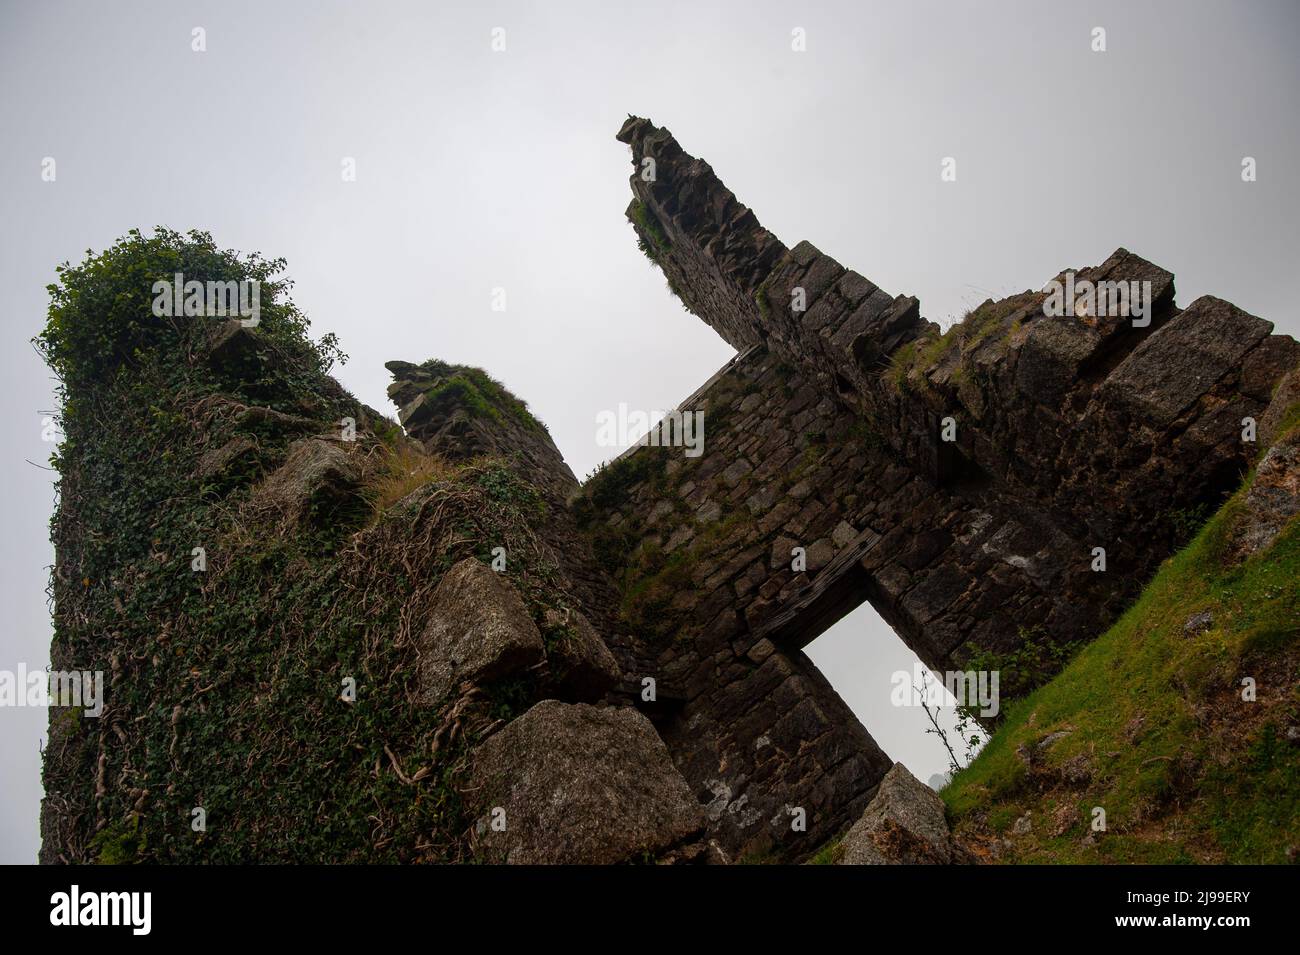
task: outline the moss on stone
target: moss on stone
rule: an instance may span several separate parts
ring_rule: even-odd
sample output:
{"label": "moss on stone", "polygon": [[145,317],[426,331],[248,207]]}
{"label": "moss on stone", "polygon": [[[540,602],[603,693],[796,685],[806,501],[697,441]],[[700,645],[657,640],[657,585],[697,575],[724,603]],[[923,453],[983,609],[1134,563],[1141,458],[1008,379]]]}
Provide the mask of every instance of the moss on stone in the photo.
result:
{"label": "moss on stone", "polygon": [[765,279],[755,291],[755,301],[759,309],[761,315],[765,321],[770,320],[770,312],[771,306],[768,298],[767,289],[769,279]]}
{"label": "moss on stone", "polygon": [[483,369],[472,366],[451,364],[433,358],[419,366],[434,379],[422,392],[435,412],[461,408],[474,416],[498,421],[512,420],[531,430],[543,432],[547,429],[528,409],[527,403],[513,394],[500,382],[488,375]]}
{"label": "moss on stone", "polygon": [[1035,293],[1027,291],[998,301],[987,300],[939,335],[929,335],[904,344],[892,354],[885,378],[898,392],[908,388],[910,383],[923,388],[929,387],[923,378],[928,371],[942,364],[957,350],[960,354],[957,366],[952,370],[950,381],[955,385],[970,378],[970,370],[963,359],[1001,328],[1003,339],[1009,339],[1020,327],[1019,321],[1005,322],[1008,317],[1033,301]]}
{"label": "moss on stone", "polygon": [[137,863],[147,845],[147,838],[140,830],[137,816],[131,823],[119,822],[109,825],[95,835],[90,844],[90,849],[97,863],[103,865],[125,865]]}
{"label": "moss on stone", "polygon": [[648,481],[655,487],[665,474],[667,460],[667,449],[647,446],[598,467],[585,481],[580,495],[572,505],[575,517],[580,527],[588,527],[598,515],[611,513],[620,509],[627,501],[631,490]]}
{"label": "moss on stone", "polygon": [[629,217],[638,229],[638,245],[642,252],[655,263],[659,264],[658,256],[671,250],[671,243],[657,219],[651,211],[640,199],[632,201],[629,211]]}

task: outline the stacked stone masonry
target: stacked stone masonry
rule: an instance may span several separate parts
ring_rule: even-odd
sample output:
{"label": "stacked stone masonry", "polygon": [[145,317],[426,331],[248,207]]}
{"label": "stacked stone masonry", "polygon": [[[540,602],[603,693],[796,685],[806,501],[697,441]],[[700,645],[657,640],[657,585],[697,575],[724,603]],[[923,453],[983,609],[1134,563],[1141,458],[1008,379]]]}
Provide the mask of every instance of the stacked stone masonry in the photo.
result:
{"label": "stacked stone masonry", "polygon": [[[893,764],[802,650],[857,604],[868,601],[927,665],[938,672],[1012,653],[1032,638],[1063,647],[1092,638],[1112,621],[1177,543],[1175,514],[1215,504],[1238,483],[1257,447],[1241,438],[1243,419],[1264,417],[1276,383],[1300,361],[1300,346],[1265,322],[1209,295],[1178,309],[1172,274],[1122,249],[1077,280],[1150,282],[1149,322],[1091,313],[1047,317],[1042,291],[987,302],[947,335],[922,318],[916,297],[888,293],[805,242],[788,249],[699,160],[686,154],[667,131],[631,117],[618,135],[633,151],[631,223],[676,295],[739,353],[677,411],[703,414],[703,454],[667,446],[635,447],[581,487],[542,427],[510,415],[484,415],[426,395],[436,384],[425,366],[390,362],[402,423],[426,451],[454,458],[509,456],[549,501],[544,532],[595,636],[617,661],[605,705],[636,706],[648,717],[702,809],[706,836],[719,858],[803,858],[859,819]],[[1096,547],[1106,549],[1106,572],[1093,570]]]}
{"label": "stacked stone masonry", "polygon": [[[947,336],[921,317],[917,299],[888,293],[805,242],[788,249],[699,161],[646,119],[629,118],[618,135],[633,151],[631,220],[641,242],[683,302],[742,354],[678,410],[705,412],[704,455],[691,459],[679,448],[639,447],[590,484],[574,508],[622,595],[619,638],[658,682],[658,702],[644,703],[681,771],[707,805],[710,833],[731,852],[801,857],[856,820],[891,763],[800,649],[855,605],[867,600],[930,667],[958,669],[975,654],[1009,653],[1031,637],[1062,646],[1093,637],[1109,624],[1178,542],[1176,515],[1215,505],[1239,483],[1258,446],[1242,439],[1243,419],[1263,417],[1276,383],[1300,361],[1300,345],[1265,322],[1209,295],[1179,309],[1171,274],[1123,249],[1076,279],[1149,282],[1152,306],[1147,324],[1088,311],[1048,318],[1042,291],[988,303]],[[807,811],[808,832],[790,829],[792,808]],[[1106,549],[1106,572],[1092,570],[1096,547]],[[806,568],[792,567],[796,547],[804,549]],[[955,442],[943,441],[944,424],[955,426]]]}

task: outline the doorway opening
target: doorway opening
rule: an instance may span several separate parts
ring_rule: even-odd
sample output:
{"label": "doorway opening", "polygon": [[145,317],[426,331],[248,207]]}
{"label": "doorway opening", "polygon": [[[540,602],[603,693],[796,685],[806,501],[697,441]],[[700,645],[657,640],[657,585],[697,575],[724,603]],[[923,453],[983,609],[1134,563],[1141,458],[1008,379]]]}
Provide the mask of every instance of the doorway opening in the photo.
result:
{"label": "doorway opening", "polygon": [[903,763],[916,778],[937,790],[947,783],[955,766],[966,766],[987,740],[987,734],[974,720],[960,718],[956,699],[866,600],[802,648],[890,759]]}

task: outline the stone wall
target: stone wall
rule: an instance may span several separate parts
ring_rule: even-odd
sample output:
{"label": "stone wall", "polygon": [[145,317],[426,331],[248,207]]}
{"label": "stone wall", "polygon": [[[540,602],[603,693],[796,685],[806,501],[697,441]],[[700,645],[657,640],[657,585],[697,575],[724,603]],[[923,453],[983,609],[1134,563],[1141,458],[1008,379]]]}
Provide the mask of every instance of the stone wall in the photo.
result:
{"label": "stone wall", "polygon": [[[1125,319],[1086,313],[1047,320],[1038,292],[982,306],[988,318],[975,329],[958,329],[939,340],[938,327],[920,318],[916,298],[891,295],[804,241],[787,251],[721,183],[706,164],[685,154],[667,131],[631,117],[618,135],[632,146],[634,207],[628,216],[685,303],[738,349],[761,343],[816,381],[823,392],[871,419],[895,452],[941,482],[969,473],[971,465],[991,480],[1045,506],[1076,535],[1115,539],[1124,528],[1132,535],[1166,537],[1159,513],[1217,499],[1243,469],[1254,450],[1239,438],[1242,417],[1260,415],[1275,384],[1300,358],[1300,348],[1290,336],[1271,335],[1271,324],[1207,295],[1181,312],[1175,305],[1173,275],[1122,248],[1096,269],[1078,269],[1078,279],[1150,281],[1154,315],[1144,328]],[[955,447],[942,448],[938,423],[951,414],[958,424]],[[655,181],[642,178],[645,159],[655,159]],[[1151,565],[1139,556],[1133,574],[1147,575]],[[802,290],[802,312],[792,309],[794,290]]]}
{"label": "stone wall", "polygon": [[[920,317],[917,299],[887,293],[804,242],[789,249],[770,234],[701,161],[686,154],[667,131],[631,117],[618,135],[632,147],[634,199],[627,212],[645,252],[663,269],[675,294],[742,354],[681,410],[705,410],[705,453],[692,460],[675,448],[637,448],[587,485],[574,510],[621,592],[620,626],[659,685],[658,703],[647,706],[680,769],[709,805],[712,832],[732,852],[776,851],[795,858],[855,818],[890,763],[799,649],[859,602],[868,600],[934,670],[961,668],[974,655],[1008,654],[1031,637],[1062,646],[1090,638],[1108,625],[1174,546],[1195,508],[1216,505],[1250,465],[1256,445],[1242,439],[1243,419],[1262,415],[1276,381],[1300,360],[1300,346],[1261,320],[1208,295],[1179,310],[1171,274],[1122,249],[1078,279],[1150,281],[1152,308],[1147,325],[1082,309],[1068,316],[1046,317],[1042,291],[987,302],[947,335]],[[791,832],[787,819],[793,805],[808,810],[809,833]],[[792,548],[804,548],[806,568],[792,569]],[[1096,547],[1106,551],[1106,571],[1092,568]]]}
{"label": "stone wall", "polygon": [[[763,851],[773,842],[792,852],[810,850],[858,815],[880,775],[892,765],[800,649],[860,602],[869,601],[931,667],[944,670],[967,642],[992,651],[1013,649],[1022,629],[1040,625],[1065,642],[1092,634],[1119,604],[1104,582],[1087,570],[1087,551],[1033,512],[1008,510],[994,495],[939,486],[903,463],[869,426],[760,347],[746,353],[682,410],[704,411],[706,454],[690,459],[681,448],[642,447],[589,485],[577,511],[622,586],[622,624],[641,639],[659,690],[658,722],[679,767],[713,805],[720,838],[732,851]],[[810,827],[805,835],[788,829],[787,806],[807,808]],[[621,481],[621,471],[651,459],[642,477]],[[1075,567],[1062,555],[1083,554]]]}

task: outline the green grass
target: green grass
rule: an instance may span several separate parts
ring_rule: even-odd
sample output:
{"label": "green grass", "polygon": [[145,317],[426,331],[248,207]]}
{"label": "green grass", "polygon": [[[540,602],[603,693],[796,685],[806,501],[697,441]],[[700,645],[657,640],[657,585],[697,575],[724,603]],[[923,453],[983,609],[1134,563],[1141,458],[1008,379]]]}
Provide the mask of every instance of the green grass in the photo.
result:
{"label": "green grass", "polygon": [[813,856],[809,858],[807,864],[812,865],[832,865],[836,864],[841,854],[842,838],[836,838],[823,845]]}
{"label": "green grass", "polygon": [[[1300,646],[1300,522],[1293,521],[1268,550],[1239,565],[1229,561],[1229,540],[1244,503],[1245,487],[1199,533],[1186,548],[1167,561],[1130,610],[1100,638],[1081,649],[1059,676],[1008,708],[1005,721],[973,763],[957,775],[942,794],[960,833],[976,844],[991,837],[1010,837],[1013,846],[1004,861],[1059,862],[1284,862],[1288,846],[1300,845],[1300,746],[1286,741],[1286,728],[1300,722],[1296,677]],[[1051,835],[1048,823],[1061,806],[1078,810],[1074,823],[1060,835]],[[1206,609],[1213,614],[1213,627],[1194,636],[1183,632],[1188,617]],[[1069,731],[1029,764],[1018,753],[1057,731]],[[1093,806],[1105,809],[1107,831],[1085,843]],[[1257,702],[1242,702],[1240,680],[1252,675],[1259,685]],[[1033,831],[1016,834],[1012,824],[1032,810]]]}

